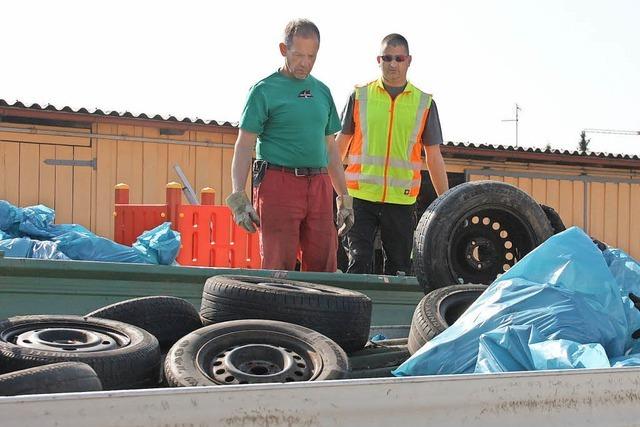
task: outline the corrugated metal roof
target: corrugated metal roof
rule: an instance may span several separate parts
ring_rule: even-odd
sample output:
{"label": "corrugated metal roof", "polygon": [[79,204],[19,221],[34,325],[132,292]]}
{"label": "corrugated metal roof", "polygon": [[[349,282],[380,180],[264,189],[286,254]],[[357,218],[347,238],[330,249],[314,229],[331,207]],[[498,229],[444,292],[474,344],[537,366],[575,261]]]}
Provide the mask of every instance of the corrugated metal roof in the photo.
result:
{"label": "corrugated metal roof", "polygon": [[[148,114],[143,113],[137,114],[127,111],[121,112],[104,110],[97,108],[94,109],[80,108],[76,110],[68,106],[59,108],[51,104],[47,104],[43,106],[37,103],[33,103],[29,105],[19,101],[9,102],[0,98],[0,107],[5,107],[26,109],[43,111],[62,112],[126,118],[149,120],[154,120],[192,124],[238,127],[238,123],[226,121],[222,122],[214,120],[206,120],[199,118],[191,118],[187,117],[179,118],[172,115]],[[614,159],[627,160],[640,160],[640,156],[636,155],[608,153],[604,152],[592,152],[582,153],[578,151],[563,150],[554,148],[548,149],[516,147],[506,145],[480,144],[457,142],[445,142],[445,147],[476,149],[479,150],[491,150],[510,151],[517,155],[517,152],[526,153],[549,154],[575,156],[586,158]]]}
{"label": "corrugated metal roof", "polygon": [[566,155],[593,158],[622,159],[629,160],[640,160],[640,156],[635,155],[600,152],[590,152],[582,153],[576,150],[573,151],[553,148],[549,149],[516,147],[505,145],[481,144],[454,142],[447,142],[443,145],[451,147],[478,149],[507,151],[529,153]]}
{"label": "corrugated metal roof", "polygon": [[193,118],[185,117],[181,118],[171,115],[149,114],[143,113],[137,114],[127,111],[123,112],[104,110],[98,108],[92,109],[88,109],[83,107],[76,110],[68,106],[59,108],[51,104],[41,105],[37,103],[27,104],[20,101],[15,101],[12,103],[0,98],[0,107],[9,107],[43,111],[62,112],[84,114],[88,114],[104,116],[150,120],[156,120],[174,122],[187,123],[222,126],[237,126],[237,122],[227,122],[229,121],[220,122],[213,120],[206,120],[199,118]]}

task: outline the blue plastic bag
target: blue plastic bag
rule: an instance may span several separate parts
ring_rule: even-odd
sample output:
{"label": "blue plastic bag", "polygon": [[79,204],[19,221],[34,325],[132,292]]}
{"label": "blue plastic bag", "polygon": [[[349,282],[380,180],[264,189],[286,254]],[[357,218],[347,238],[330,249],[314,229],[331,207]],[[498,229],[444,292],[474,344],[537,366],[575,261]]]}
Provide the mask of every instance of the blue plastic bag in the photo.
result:
{"label": "blue plastic bag", "polygon": [[170,223],[164,223],[152,230],[144,232],[132,247],[116,243],[112,241],[89,232],[70,231],[53,238],[58,244],[58,248],[71,259],[110,262],[140,263],[153,264],[170,264],[174,261],[179,249],[180,241],[180,234],[170,229]]}
{"label": "blue plastic bag", "polygon": [[173,263],[180,248],[180,234],[170,229],[171,223],[166,222],[149,231],[146,231],[138,237],[132,247],[148,258],[148,262],[156,264],[169,265]]}
{"label": "blue plastic bag", "polygon": [[6,236],[14,237],[18,237],[19,229],[19,225],[22,220],[22,210],[7,202],[3,200],[0,200],[0,230],[3,231]]}
{"label": "blue plastic bag", "polygon": [[55,242],[33,240],[27,237],[20,238],[15,238],[0,241],[0,248],[4,253],[5,257],[29,258],[40,259],[47,259],[66,260],[70,259],[66,255],[59,251]]}
{"label": "blue plastic bag", "polygon": [[170,229],[170,223],[165,223],[149,231],[145,231],[131,247],[119,244],[95,234],[78,224],[54,224],[55,211],[47,206],[41,205],[19,208],[5,201],[0,201],[0,239],[16,238],[0,246],[0,250],[4,250],[7,257],[17,257],[51,259],[66,259],[100,261],[157,264],[173,264],[180,247],[180,234]]}
{"label": "blue plastic bag", "polygon": [[604,259],[602,253],[582,230],[574,227],[552,237],[525,257],[493,283],[452,326],[426,344],[392,373],[397,376],[465,373],[473,373],[477,361],[480,336],[501,327],[520,325],[534,325],[543,337],[554,340],[563,339],[582,344],[599,343],[610,357],[622,356],[627,349],[630,332],[618,285]]}
{"label": "blue plastic bag", "polygon": [[475,369],[475,373],[486,373],[560,369],[591,368],[610,368],[609,360],[603,347],[598,343],[581,344],[568,340],[549,340],[540,334],[535,326],[529,325],[527,326],[510,326],[494,330],[480,336],[478,356]]}
{"label": "blue plastic bag", "polygon": [[[629,328],[632,333],[640,328],[640,312],[629,298],[630,293],[640,297],[640,263],[632,258],[620,249],[608,248],[603,254],[605,260],[619,287],[625,315]],[[634,353],[640,353],[640,340],[633,340],[629,335],[626,345],[627,352]]]}

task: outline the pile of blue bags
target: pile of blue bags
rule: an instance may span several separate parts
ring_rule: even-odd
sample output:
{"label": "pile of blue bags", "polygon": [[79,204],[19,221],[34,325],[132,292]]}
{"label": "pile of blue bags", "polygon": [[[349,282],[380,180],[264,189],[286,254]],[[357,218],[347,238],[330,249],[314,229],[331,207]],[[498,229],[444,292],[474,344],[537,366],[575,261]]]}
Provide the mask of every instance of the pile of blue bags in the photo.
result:
{"label": "pile of blue bags", "polygon": [[601,251],[581,229],[574,227],[552,237],[521,260],[491,284],[488,288],[453,325],[430,341],[392,373],[397,376],[501,372],[580,368],[602,368],[640,365],[640,331],[640,264],[621,250],[611,248]]}
{"label": "pile of blue bags", "polygon": [[43,205],[20,208],[0,199],[0,251],[4,252],[4,257],[12,257],[65,260],[69,259],[114,262],[157,264],[173,264],[180,248],[180,234],[170,228],[170,223],[166,222],[140,235],[132,247],[119,244],[95,234],[78,224],[54,224],[55,216],[54,210]]}

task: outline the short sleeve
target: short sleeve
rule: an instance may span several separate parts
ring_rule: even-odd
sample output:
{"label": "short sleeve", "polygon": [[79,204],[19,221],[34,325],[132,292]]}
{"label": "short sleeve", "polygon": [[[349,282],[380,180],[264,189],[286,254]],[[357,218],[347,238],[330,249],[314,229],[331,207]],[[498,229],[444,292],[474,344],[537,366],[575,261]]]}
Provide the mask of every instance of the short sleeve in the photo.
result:
{"label": "short sleeve", "polygon": [[347,135],[353,135],[355,132],[355,122],[353,114],[354,110],[355,98],[355,90],[350,96],[347,101],[342,112],[341,125],[342,126],[341,133]]}
{"label": "short sleeve", "polygon": [[325,135],[333,135],[341,130],[340,120],[336,109],[334,101],[330,93],[329,94],[330,109],[329,114],[327,125],[325,129]]}
{"label": "short sleeve", "polygon": [[265,95],[259,84],[252,87],[249,93],[240,119],[239,126],[242,129],[257,134],[261,134],[264,129],[264,124],[267,120],[268,116],[268,108]]}
{"label": "short sleeve", "polygon": [[443,140],[440,122],[437,107],[435,101],[432,101],[430,108],[429,113],[422,136],[422,142],[424,146],[433,145],[438,145],[443,143]]}

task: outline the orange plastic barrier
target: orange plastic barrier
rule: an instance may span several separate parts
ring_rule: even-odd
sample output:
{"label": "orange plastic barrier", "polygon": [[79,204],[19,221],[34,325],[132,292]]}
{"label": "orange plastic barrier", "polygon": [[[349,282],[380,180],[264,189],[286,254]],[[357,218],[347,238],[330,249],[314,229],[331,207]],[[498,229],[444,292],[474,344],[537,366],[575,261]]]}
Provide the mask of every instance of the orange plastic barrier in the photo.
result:
{"label": "orange plastic barrier", "polygon": [[129,204],[129,187],[125,184],[118,184],[115,188],[114,241],[130,246],[143,231],[152,229],[166,221],[170,221],[173,229],[181,234],[181,247],[176,260],[180,265],[209,266],[235,268],[260,268],[261,262],[259,251],[259,242],[257,233],[249,233],[234,223],[230,209],[226,206],[212,205],[215,201],[215,192],[210,188],[204,188],[201,193],[202,205],[181,205],[181,186],[176,183],[168,183],[166,190],[167,205],[159,205]]}

